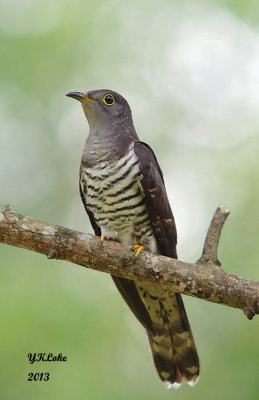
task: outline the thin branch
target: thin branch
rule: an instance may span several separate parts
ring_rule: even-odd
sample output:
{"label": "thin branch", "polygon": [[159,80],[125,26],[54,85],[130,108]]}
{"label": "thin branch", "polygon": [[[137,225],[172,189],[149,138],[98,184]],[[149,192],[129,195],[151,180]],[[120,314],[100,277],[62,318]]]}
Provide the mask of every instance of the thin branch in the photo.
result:
{"label": "thin branch", "polygon": [[141,281],[162,287],[167,291],[175,291],[200,298],[205,300],[238,308],[243,310],[248,318],[252,319],[255,314],[259,314],[259,283],[227,273],[220,267],[217,258],[217,251],[221,230],[229,212],[223,207],[218,208],[212,220],[207,236],[202,256],[196,264],[188,263],[143,251],[137,259],[131,248],[112,241],[101,242],[100,238],[41,221],[12,212],[7,206],[4,212],[0,212],[0,242],[44,254],[50,259],[59,259],[69,261],[75,264],[101,271],[129,279]]}
{"label": "thin branch", "polygon": [[210,226],[208,230],[204,245],[202,256],[198,262],[202,262],[209,261],[221,265],[217,258],[218,248],[219,241],[222,229],[227,218],[230,213],[231,212],[222,206],[217,208],[212,219]]}

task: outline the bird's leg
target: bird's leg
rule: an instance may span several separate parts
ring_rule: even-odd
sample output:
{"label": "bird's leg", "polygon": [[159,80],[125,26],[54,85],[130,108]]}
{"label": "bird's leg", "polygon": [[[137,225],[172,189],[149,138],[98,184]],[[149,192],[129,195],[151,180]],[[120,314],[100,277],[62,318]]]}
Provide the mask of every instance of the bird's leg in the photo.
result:
{"label": "bird's leg", "polygon": [[116,240],[118,235],[116,231],[114,229],[105,227],[101,227],[101,235],[100,239],[102,243],[103,242],[106,240]]}
{"label": "bird's leg", "polygon": [[137,244],[133,246],[133,249],[136,250],[135,255],[137,258],[138,256],[139,255],[141,251],[145,250],[145,247],[142,245],[137,245]]}
{"label": "bird's leg", "polygon": [[100,240],[100,246],[102,247],[104,243],[104,241],[109,240],[107,236],[103,235],[101,235]]}

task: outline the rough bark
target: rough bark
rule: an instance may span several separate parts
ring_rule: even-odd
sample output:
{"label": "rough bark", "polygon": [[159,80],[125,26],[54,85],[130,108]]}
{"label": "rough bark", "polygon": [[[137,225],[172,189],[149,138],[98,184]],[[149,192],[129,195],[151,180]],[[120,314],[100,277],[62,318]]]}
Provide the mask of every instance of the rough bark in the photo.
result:
{"label": "rough bark", "polygon": [[131,248],[112,241],[101,241],[98,237],[88,234],[79,232],[21,215],[11,211],[10,206],[6,206],[5,210],[0,213],[0,242],[44,254],[50,259],[56,259],[65,260],[89,268],[105,272],[125,278],[147,282],[162,287],[167,291],[175,291],[216,303],[238,308],[243,310],[248,319],[252,319],[255,314],[259,314],[259,282],[248,280],[226,272],[222,269],[217,257],[218,244],[222,228],[229,213],[224,207],[219,207],[216,211],[211,222],[205,242],[202,255],[197,263],[188,263],[143,251],[137,258]]}

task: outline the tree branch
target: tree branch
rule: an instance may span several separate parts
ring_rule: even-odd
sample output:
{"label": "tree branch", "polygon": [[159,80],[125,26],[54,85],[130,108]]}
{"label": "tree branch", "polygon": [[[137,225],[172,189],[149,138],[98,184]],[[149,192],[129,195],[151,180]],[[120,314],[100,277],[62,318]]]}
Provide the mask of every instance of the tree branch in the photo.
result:
{"label": "tree branch", "polygon": [[205,241],[202,255],[198,262],[200,263],[209,262],[215,263],[221,266],[221,264],[217,258],[219,240],[223,226],[230,212],[229,210],[222,206],[223,207],[218,207],[214,215],[209,228],[207,234]]}
{"label": "tree branch", "polygon": [[125,278],[141,281],[162,287],[167,291],[175,291],[200,298],[209,301],[222,304],[243,310],[248,319],[252,319],[255,314],[259,314],[259,282],[248,280],[226,272],[221,268],[217,256],[218,244],[222,228],[229,213],[224,207],[219,207],[216,211],[210,225],[201,257],[196,264],[188,263],[143,251],[137,258],[131,248],[112,241],[101,242],[99,237],[88,234],[82,233],[59,226],[44,222],[12,212],[9,205],[4,211],[0,213],[0,242],[44,254],[50,259],[62,259],[89,268],[105,272]]}

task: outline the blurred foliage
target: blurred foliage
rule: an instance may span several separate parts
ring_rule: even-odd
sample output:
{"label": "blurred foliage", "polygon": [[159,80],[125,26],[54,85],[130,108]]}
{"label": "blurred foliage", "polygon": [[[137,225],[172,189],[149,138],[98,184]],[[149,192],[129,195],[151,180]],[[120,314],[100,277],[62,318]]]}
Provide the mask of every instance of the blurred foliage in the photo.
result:
{"label": "blurred foliage", "polygon": [[[100,1],[0,0],[0,119],[1,127],[0,158],[0,207],[10,203],[15,211],[83,231],[91,229],[78,195],[78,170],[82,148],[87,132],[87,125],[80,106],[63,95],[69,91],[108,88],[118,91],[127,98],[132,108],[135,124],[141,138],[153,147],[163,169],[170,199],[178,225],[180,259],[192,262],[199,257],[209,221],[217,205],[224,205],[232,211],[222,234],[219,257],[228,272],[258,280],[258,240],[259,226],[258,181],[259,77],[258,4],[254,1],[203,1],[195,2],[170,0],[121,2],[117,0]],[[249,322],[240,311],[189,298],[184,298],[200,355],[202,368],[200,382],[193,389],[185,384],[176,392],[166,390],[156,376],[149,353],[143,330],[120,298],[108,276],[66,263],[48,260],[42,256],[0,244],[0,312],[1,324],[0,399],[24,399],[150,399],[254,399],[258,398],[259,383],[258,376],[258,317]],[[28,364],[28,352],[62,353],[68,357],[67,363]],[[46,382],[27,382],[28,372],[50,372],[50,380]]]}

